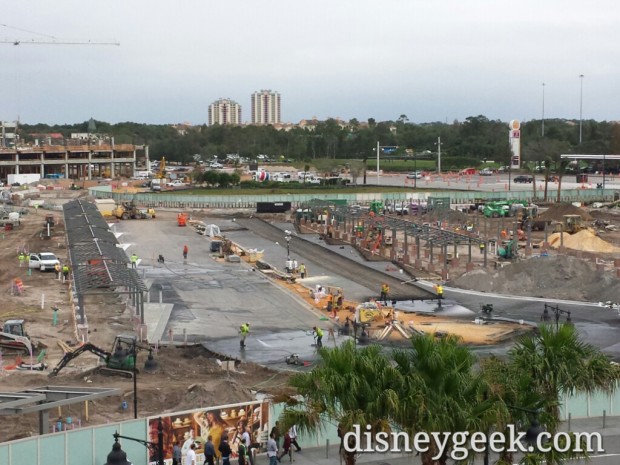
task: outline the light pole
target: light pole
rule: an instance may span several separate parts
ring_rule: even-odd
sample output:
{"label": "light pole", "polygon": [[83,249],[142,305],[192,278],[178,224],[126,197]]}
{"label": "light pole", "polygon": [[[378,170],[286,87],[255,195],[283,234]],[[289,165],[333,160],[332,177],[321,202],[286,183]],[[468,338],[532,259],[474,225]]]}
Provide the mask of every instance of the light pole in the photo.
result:
{"label": "light pole", "polygon": [[439,136],[436,144],[438,148],[438,152],[437,169],[437,173],[440,174],[441,174],[441,139]]}
{"label": "light pole", "polygon": [[582,112],[583,92],[583,80],[584,76],[585,75],[581,74],[579,75],[580,79],[580,113],[579,120],[580,118],[579,125],[579,144],[583,143],[582,142]]}
{"label": "light pole", "polygon": [[543,314],[541,317],[541,321],[546,322],[550,321],[549,309],[554,313],[555,319],[556,330],[560,329],[559,328],[559,323],[560,315],[563,314],[567,315],[566,322],[567,325],[572,325],[571,313],[572,312],[560,309],[558,305],[554,307],[545,303]]}
{"label": "light pole", "polygon": [[290,259],[290,247],[291,235],[291,231],[287,230],[284,231],[285,235],[285,238],[287,250],[287,261],[291,260]]}
{"label": "light pole", "polygon": [[377,182],[377,186],[379,186],[380,182],[380,176],[379,172],[380,168],[379,162],[380,164],[380,143],[381,142],[377,141],[376,154],[376,167],[377,173],[376,171]]}
{"label": "light pole", "polygon": [[545,84],[543,81],[542,86],[542,118],[541,137],[545,138],[544,137],[544,132],[545,112]]}
{"label": "light pole", "polygon": [[131,462],[128,461],[126,453],[121,448],[121,444],[117,441],[120,439],[125,439],[140,443],[148,448],[152,448],[157,454],[157,465],[164,465],[164,452],[163,429],[163,424],[161,416],[158,421],[158,439],[156,443],[136,438],[123,436],[115,432],[113,435],[115,441],[113,445],[112,450],[108,455],[106,465],[131,465]]}

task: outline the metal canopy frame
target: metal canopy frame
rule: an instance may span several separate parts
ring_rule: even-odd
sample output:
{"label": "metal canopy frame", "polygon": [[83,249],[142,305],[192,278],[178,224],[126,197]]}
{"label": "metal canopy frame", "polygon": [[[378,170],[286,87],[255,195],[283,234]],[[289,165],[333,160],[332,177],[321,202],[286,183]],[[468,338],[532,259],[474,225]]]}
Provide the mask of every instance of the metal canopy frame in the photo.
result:
{"label": "metal canopy frame", "polygon": [[147,288],[135,269],[129,267],[130,262],[124,250],[120,248],[116,236],[112,231],[95,204],[79,200],[75,200],[64,205],[63,210],[65,222],[69,260],[71,265],[74,289],[78,299],[80,323],[85,325],[84,295],[108,293],[112,291],[123,294],[129,294],[133,296],[133,302],[141,316],[141,322],[144,323],[144,294]]}
{"label": "metal canopy frame", "polygon": [[349,206],[336,205],[331,202],[318,199],[314,199],[304,204],[301,208],[308,208],[314,212],[329,210],[329,215],[334,217],[339,222],[343,222],[358,221],[363,219],[366,224],[375,224],[378,220],[382,221],[383,228],[393,230],[405,232],[408,236],[412,236],[428,242],[435,246],[459,245],[464,244],[478,244],[487,242],[481,238],[451,231],[449,231],[427,224],[420,224],[413,221],[382,215],[370,217],[367,212],[362,212],[358,209],[354,209]]}
{"label": "metal canopy frame", "polygon": [[49,410],[59,407],[121,394],[121,389],[113,388],[77,387],[57,386],[45,386],[12,393],[4,392],[0,392],[0,415],[5,415],[25,414],[39,412],[39,434],[46,434],[49,430]]}

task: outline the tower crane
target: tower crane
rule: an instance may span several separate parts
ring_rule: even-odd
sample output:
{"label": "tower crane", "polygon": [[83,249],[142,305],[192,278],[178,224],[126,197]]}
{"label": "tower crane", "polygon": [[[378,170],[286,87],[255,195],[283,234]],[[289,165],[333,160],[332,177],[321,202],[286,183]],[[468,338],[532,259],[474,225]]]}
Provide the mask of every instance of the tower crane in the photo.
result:
{"label": "tower crane", "polygon": [[0,24],[0,26],[8,29],[12,29],[23,32],[27,32],[33,34],[42,36],[44,38],[38,39],[0,39],[0,44],[11,44],[16,46],[24,44],[35,45],[109,45],[120,46],[119,41],[103,41],[81,40],[62,40],[50,35],[42,34],[24,29],[14,27],[4,24]]}
{"label": "tower crane", "polygon": [[65,40],[61,41],[57,40],[44,40],[32,39],[22,40],[16,39],[14,40],[0,39],[0,43],[5,44],[11,44],[15,46],[24,44],[31,45],[109,45],[120,46],[120,42],[113,41],[111,42],[102,42],[86,40],[84,41],[69,41]]}

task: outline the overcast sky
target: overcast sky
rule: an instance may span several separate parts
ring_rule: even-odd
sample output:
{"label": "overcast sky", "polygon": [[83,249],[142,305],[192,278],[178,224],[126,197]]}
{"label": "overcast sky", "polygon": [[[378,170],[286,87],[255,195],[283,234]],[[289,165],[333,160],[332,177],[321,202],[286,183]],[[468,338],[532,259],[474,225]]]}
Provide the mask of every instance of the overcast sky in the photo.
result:
{"label": "overcast sky", "polygon": [[0,40],[89,40],[93,42],[118,41],[121,46],[35,45],[0,44],[0,120],[29,123],[78,123],[92,118],[112,123],[127,121],[158,124],[186,122],[206,124],[208,105],[219,98],[229,98],[242,105],[243,121],[250,121],[250,94],[263,88],[280,92],[282,99],[282,121],[296,123],[305,118],[325,118],[395,120],[403,113],[414,123],[461,120],[479,115],[503,121],[541,119],[544,110],[545,118],[579,118],[581,103],[583,119],[620,120],[620,5],[617,0],[521,0],[513,3],[496,0],[316,0],[307,2],[286,0],[179,0],[32,0],[5,2],[0,11]]}

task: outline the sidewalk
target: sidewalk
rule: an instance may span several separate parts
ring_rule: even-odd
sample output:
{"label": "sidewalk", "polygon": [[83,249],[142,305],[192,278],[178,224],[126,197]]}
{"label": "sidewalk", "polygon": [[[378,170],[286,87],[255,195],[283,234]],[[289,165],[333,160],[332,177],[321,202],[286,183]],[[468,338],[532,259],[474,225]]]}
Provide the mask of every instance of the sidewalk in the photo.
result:
{"label": "sidewalk", "polygon": [[[603,417],[595,417],[572,420],[570,426],[571,431],[576,432],[598,433],[602,436],[605,452],[600,455],[611,461],[608,463],[620,463],[620,416],[605,417],[605,428],[603,428]],[[293,451],[293,458],[295,465],[325,465],[340,464],[339,451],[339,445],[331,445],[328,447],[310,447],[304,448],[298,453]],[[413,454],[388,453],[384,454],[374,453],[360,453],[355,463],[373,465],[392,465],[421,464],[421,458]],[[268,465],[269,461],[266,454],[262,454],[255,459],[255,465]],[[474,461],[474,465],[482,465],[484,461],[483,454],[479,454]],[[558,431],[568,431],[568,422],[563,422]],[[286,456],[282,458],[281,465],[290,465],[289,458]],[[597,453],[591,457],[591,464],[598,464],[599,460],[595,462]],[[584,461],[572,461],[573,464],[587,463]],[[495,454],[491,454],[491,464]]]}

